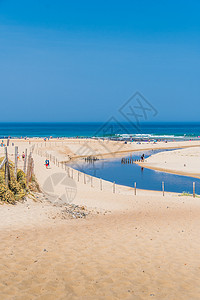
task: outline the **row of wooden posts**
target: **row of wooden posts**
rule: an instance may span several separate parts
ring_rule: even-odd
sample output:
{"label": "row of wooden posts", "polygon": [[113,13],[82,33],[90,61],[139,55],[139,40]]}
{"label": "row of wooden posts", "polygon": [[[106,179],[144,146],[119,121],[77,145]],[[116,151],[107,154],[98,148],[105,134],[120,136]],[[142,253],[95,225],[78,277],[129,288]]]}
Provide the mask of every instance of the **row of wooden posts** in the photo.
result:
{"label": "row of wooden posts", "polygon": [[[31,150],[29,156],[28,153],[27,149],[25,149],[25,154],[24,152],[25,157],[24,158],[23,171],[26,175],[27,183],[31,181],[34,171],[34,163],[32,155],[32,151]],[[14,174],[17,179],[18,162],[18,148],[16,145],[15,150],[15,170]]]}
{"label": "row of wooden posts", "polygon": [[[60,146],[60,145],[64,146],[64,144],[68,143],[64,141],[59,141],[59,140],[57,141],[50,141],[38,142],[35,144],[37,148],[49,147],[50,145],[50,147],[53,146]],[[73,144],[79,144],[82,142],[78,141],[73,141]]]}
{"label": "row of wooden posts", "polygon": [[[53,141],[51,140],[46,140],[48,141],[38,142],[35,144],[37,148],[41,147],[41,148],[49,146],[51,147],[52,146],[56,146],[61,144],[63,146],[65,144],[67,144],[67,142],[62,140]],[[71,143],[75,144],[79,144],[83,142],[79,140],[81,139],[76,140],[73,138],[72,137]],[[89,140],[91,139],[87,139],[87,143],[92,143],[94,141],[99,141],[95,139]]]}
{"label": "row of wooden posts", "polygon": [[[74,178],[73,173],[73,168],[71,168],[71,177],[69,172],[70,168],[66,166],[68,165],[67,164],[63,162],[59,162],[57,158],[51,154],[45,153],[45,157],[46,157],[57,166],[59,167],[61,164],[62,170],[63,168],[66,172],[67,171],[68,176],[72,178],[72,179]],[[93,187],[93,177],[85,174],[84,172],[83,174],[83,180],[85,185],[86,183],[86,176],[89,177],[90,177],[91,187]],[[162,195],[165,196],[165,185],[163,180],[162,183]],[[116,192],[116,185],[114,180],[112,187],[113,194],[114,193]],[[138,194],[137,193],[137,185],[135,181],[134,183],[134,195]],[[103,189],[103,185],[101,177],[100,179],[100,188],[101,192]],[[193,197],[195,197],[195,182],[193,182]],[[39,150],[38,149],[36,153],[42,156],[43,152]],[[80,171],[76,171],[78,172],[78,183],[80,179]]]}
{"label": "row of wooden posts", "polygon": [[[67,166],[67,164],[63,162],[59,162],[57,158],[53,155],[50,154],[46,152],[44,154],[45,154],[44,157],[45,157],[51,161],[49,162],[53,162],[56,166],[60,167],[61,164],[62,169],[64,169],[67,173],[70,178],[74,179],[74,169]],[[82,173],[83,175],[83,181],[85,185],[87,182],[86,177],[90,178],[91,187],[93,187],[93,177],[84,173],[83,173],[79,171],[77,171],[77,179],[79,183],[80,181],[80,174]],[[103,181],[100,177],[100,189],[102,192],[103,188]],[[44,153],[40,150],[36,150],[36,153],[41,156],[43,156],[43,154]],[[115,182],[113,182],[113,193],[115,193]],[[70,168],[71,170],[71,176],[70,173]]]}
{"label": "row of wooden posts", "polygon": [[[31,181],[34,170],[34,162],[32,156],[32,152],[30,152],[29,156],[27,153],[27,148],[25,151],[24,163],[23,167],[23,171],[26,175],[26,177],[27,183]],[[0,170],[1,169],[5,166],[5,183],[7,186],[10,180],[11,180],[10,169],[10,165],[8,157],[8,150],[6,146],[5,148],[5,157],[3,161],[0,166]],[[16,145],[15,149],[14,168],[14,175],[17,180],[18,161],[18,148]]]}
{"label": "row of wooden posts", "polygon": [[144,162],[144,160],[140,159],[135,159],[129,158],[125,159],[127,158],[122,158],[121,160],[121,164],[133,164],[135,162]]}

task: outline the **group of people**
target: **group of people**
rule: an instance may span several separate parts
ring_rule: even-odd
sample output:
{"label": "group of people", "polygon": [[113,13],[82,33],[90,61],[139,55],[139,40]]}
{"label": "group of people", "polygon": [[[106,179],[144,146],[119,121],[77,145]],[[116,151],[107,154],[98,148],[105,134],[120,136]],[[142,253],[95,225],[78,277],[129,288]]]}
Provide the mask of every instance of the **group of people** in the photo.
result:
{"label": "group of people", "polygon": [[[23,161],[24,161],[26,156],[24,152],[23,152],[21,156]],[[20,159],[20,154],[18,152],[17,157],[18,162]]]}

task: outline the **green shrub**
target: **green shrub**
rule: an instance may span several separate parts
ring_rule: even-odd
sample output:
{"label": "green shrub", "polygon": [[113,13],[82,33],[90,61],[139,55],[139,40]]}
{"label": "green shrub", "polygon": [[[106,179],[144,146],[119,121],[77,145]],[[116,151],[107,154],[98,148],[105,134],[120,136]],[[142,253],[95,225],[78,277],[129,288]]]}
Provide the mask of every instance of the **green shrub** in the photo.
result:
{"label": "green shrub", "polygon": [[5,184],[1,184],[0,187],[0,200],[3,201],[13,204],[15,203],[15,199],[14,195],[10,189],[9,191],[9,189]]}
{"label": "green shrub", "polygon": [[17,179],[12,178],[10,182],[9,180],[9,188],[14,194],[18,194],[21,190],[22,189],[20,184],[18,184],[20,183],[15,180]]}
{"label": "green shrub", "polygon": [[4,183],[4,179],[1,175],[0,177],[0,184],[3,184]]}
{"label": "green shrub", "polygon": [[9,188],[4,194],[2,198],[2,202],[3,201],[13,204],[15,203],[15,198],[12,192],[11,190],[10,192]]}
{"label": "green shrub", "polygon": [[26,182],[26,177],[25,173],[21,170],[18,170],[17,175],[17,180],[19,183],[21,187],[21,188],[26,189],[26,185],[27,187]]}
{"label": "green shrub", "polygon": [[26,195],[26,191],[22,190],[18,193],[19,194],[14,195],[15,200],[18,201],[23,199]]}
{"label": "green shrub", "polygon": [[[17,175],[17,179],[15,178],[14,173],[14,167],[13,163],[9,163],[10,167],[10,171],[11,179],[8,184],[8,186],[5,185],[5,168],[3,167],[0,171],[0,200],[3,201],[10,203],[15,203],[15,200],[20,200],[24,198],[28,190],[28,188],[26,182],[26,177],[25,173],[21,170],[18,170]],[[0,159],[0,164],[3,159],[1,157]]]}
{"label": "green shrub", "polygon": [[4,194],[8,189],[8,187],[3,183],[1,184],[0,185],[0,200],[2,198]]}

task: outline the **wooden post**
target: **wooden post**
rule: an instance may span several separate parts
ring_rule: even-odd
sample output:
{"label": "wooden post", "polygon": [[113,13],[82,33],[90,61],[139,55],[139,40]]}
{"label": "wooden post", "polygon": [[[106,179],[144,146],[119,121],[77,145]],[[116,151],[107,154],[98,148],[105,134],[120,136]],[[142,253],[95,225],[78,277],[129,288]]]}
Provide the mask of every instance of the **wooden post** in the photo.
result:
{"label": "wooden post", "polygon": [[86,177],[84,172],[84,184],[86,184]]}
{"label": "wooden post", "polygon": [[15,150],[15,166],[14,175],[17,180],[17,171],[18,157],[18,148],[16,145]]}
{"label": "wooden post", "polygon": [[71,177],[73,180],[73,170],[72,168],[71,175],[72,175]]}
{"label": "wooden post", "polygon": [[162,183],[162,187],[163,197],[164,195],[164,180]]}
{"label": "wooden post", "polygon": [[7,164],[7,160],[5,163],[5,183],[8,187],[8,173]]}
{"label": "wooden post", "polygon": [[33,173],[32,168],[33,160],[32,159],[31,152],[28,157],[27,173],[27,183],[30,182],[32,175],[32,171]]}
{"label": "wooden post", "polygon": [[80,172],[78,170],[78,183],[79,181]]}
{"label": "wooden post", "polygon": [[6,158],[5,167],[5,182],[7,186],[10,180],[10,175],[9,162],[8,158],[7,147],[5,147],[5,160]]}
{"label": "wooden post", "polygon": [[115,180],[113,183],[113,193],[115,193]]}
{"label": "wooden post", "polygon": [[193,197],[195,197],[195,182],[193,182]]}
{"label": "wooden post", "polygon": [[100,189],[102,192],[102,179],[100,179]]}
{"label": "wooden post", "polygon": [[28,182],[29,171],[30,165],[30,154],[28,157],[28,161],[26,174],[27,184]]}
{"label": "wooden post", "polygon": [[27,157],[27,149],[25,149],[25,153],[24,164],[23,172],[26,173]]}
{"label": "wooden post", "polygon": [[34,164],[32,156],[30,159],[30,174],[29,181],[33,180],[32,179],[33,172]]}
{"label": "wooden post", "polygon": [[136,181],[134,184],[134,193],[136,196]]}
{"label": "wooden post", "polygon": [[91,175],[91,187],[93,187],[93,179]]}

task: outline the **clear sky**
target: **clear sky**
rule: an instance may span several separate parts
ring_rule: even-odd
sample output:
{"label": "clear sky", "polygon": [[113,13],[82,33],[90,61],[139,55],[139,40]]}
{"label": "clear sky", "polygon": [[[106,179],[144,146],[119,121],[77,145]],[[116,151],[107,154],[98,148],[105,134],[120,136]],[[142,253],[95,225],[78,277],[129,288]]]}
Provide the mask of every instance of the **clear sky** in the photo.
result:
{"label": "clear sky", "polygon": [[158,111],[157,117],[148,121],[199,121],[200,99],[200,1],[167,1],[158,0],[106,1],[30,0],[0,0],[0,81],[1,121],[104,121],[116,114],[118,110],[131,95],[137,91],[141,92]]}

